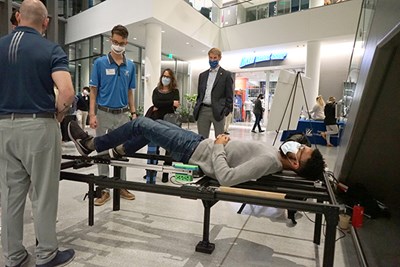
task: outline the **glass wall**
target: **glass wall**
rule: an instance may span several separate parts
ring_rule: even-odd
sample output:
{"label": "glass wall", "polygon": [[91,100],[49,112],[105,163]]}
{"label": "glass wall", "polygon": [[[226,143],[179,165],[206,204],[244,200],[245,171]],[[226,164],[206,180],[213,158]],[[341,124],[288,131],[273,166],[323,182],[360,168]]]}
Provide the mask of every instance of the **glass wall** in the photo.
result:
{"label": "glass wall", "polygon": [[251,1],[244,1],[240,3],[228,4],[224,5],[221,10],[221,27],[234,25],[252,21],[263,19],[280,15],[283,15],[307,9],[309,8],[309,0],[278,0],[274,1],[268,0],[258,1],[254,3]]}
{"label": "glass wall", "polygon": [[59,17],[60,16],[66,18],[70,17],[79,13],[100,3],[106,1],[104,0],[83,0],[85,1],[79,0],[58,0]]}
{"label": "glass wall", "polygon": [[365,47],[366,41],[367,40],[377,0],[364,0],[360,15],[359,20],[356,37],[355,38],[351,57],[348,71],[348,75],[347,79],[344,83],[343,94],[343,98],[341,101],[341,117],[346,119],[351,107],[352,102],[357,82]]}
{"label": "glass wall", "polygon": [[[88,86],[89,84],[90,75],[92,71],[94,61],[99,57],[106,54],[110,51],[111,44],[108,36],[104,35],[100,35],[90,38],[68,45],[67,48],[69,59],[69,67],[76,93],[79,92],[84,86]],[[135,104],[139,111],[143,111],[144,95],[144,79],[142,79],[145,65],[144,58],[145,49],[131,44],[127,44],[125,53],[126,57],[134,63],[136,68],[136,77]],[[161,67],[160,74],[163,69],[168,68],[172,69],[175,72],[181,97],[181,103],[185,101],[183,96],[190,90],[190,86],[189,63],[172,58],[166,55],[161,55]]]}

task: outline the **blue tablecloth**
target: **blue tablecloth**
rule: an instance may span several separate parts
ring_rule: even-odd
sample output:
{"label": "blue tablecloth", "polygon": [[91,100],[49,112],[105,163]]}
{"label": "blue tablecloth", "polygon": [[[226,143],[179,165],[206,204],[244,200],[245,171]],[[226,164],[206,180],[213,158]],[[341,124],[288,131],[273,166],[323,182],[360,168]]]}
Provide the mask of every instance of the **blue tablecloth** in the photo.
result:
{"label": "blue tablecloth", "polygon": [[[291,134],[296,133],[302,133],[306,134],[312,144],[317,144],[326,145],[325,139],[321,136],[320,132],[326,131],[325,125],[323,121],[309,120],[300,119],[298,122],[297,129],[295,130],[284,130],[281,137],[281,141],[286,140]],[[331,135],[331,143],[335,146],[339,145],[341,135],[345,124],[344,122],[338,122],[339,131],[339,135]]]}

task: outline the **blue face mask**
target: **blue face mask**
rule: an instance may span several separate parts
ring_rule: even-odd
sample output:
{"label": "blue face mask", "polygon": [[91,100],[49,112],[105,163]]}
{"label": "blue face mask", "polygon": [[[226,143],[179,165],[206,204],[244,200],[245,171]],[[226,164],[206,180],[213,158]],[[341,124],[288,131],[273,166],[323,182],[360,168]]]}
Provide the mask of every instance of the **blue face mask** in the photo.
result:
{"label": "blue face mask", "polygon": [[162,80],[161,81],[164,86],[168,86],[170,84],[171,80],[170,78],[166,77],[162,77]]}
{"label": "blue face mask", "polygon": [[283,154],[287,156],[287,153],[292,152],[290,153],[296,154],[302,145],[300,143],[293,141],[287,141],[281,145],[280,149],[283,153]]}
{"label": "blue face mask", "polygon": [[213,61],[209,60],[209,64],[212,70],[213,69],[214,69],[218,66],[219,62],[218,60]]}

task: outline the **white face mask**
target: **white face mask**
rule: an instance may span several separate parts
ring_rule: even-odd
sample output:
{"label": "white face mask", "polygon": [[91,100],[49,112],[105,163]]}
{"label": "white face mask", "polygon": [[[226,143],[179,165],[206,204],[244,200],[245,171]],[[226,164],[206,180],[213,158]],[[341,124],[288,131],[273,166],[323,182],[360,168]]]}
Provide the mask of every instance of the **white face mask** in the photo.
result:
{"label": "white face mask", "polygon": [[117,54],[121,54],[125,51],[125,47],[123,46],[116,45],[112,44],[111,46],[111,50],[115,53]]}
{"label": "white face mask", "polygon": [[280,148],[280,149],[283,153],[285,155],[290,152],[296,154],[298,154],[297,153],[299,149],[302,145],[300,143],[293,141],[290,141],[283,143]]}
{"label": "white face mask", "polygon": [[168,86],[170,84],[171,80],[171,79],[166,77],[162,77],[162,80],[161,81],[164,86]]}

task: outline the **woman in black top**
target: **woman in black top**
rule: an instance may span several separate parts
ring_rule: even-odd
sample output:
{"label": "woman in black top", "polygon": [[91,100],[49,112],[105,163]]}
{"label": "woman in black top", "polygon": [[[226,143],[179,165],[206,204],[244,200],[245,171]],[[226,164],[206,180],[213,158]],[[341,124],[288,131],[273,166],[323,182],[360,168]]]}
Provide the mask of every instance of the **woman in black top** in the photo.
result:
{"label": "woman in black top", "polygon": [[[169,113],[174,113],[180,104],[179,99],[180,101],[179,91],[177,88],[177,82],[174,73],[171,69],[167,68],[162,73],[159,79],[159,82],[156,88],[153,90],[152,99],[153,104],[146,113],[146,117],[149,117],[155,120],[160,119],[164,119],[164,116]],[[148,170],[146,172],[146,176],[147,183],[155,183],[155,180],[157,172]],[[149,143],[148,148],[148,154],[159,154],[159,147]],[[163,174],[162,182],[168,182],[168,172]],[[159,163],[155,160],[148,160],[148,164],[156,164]]]}
{"label": "woman in black top", "polygon": [[254,104],[253,112],[255,116],[255,122],[254,124],[251,132],[256,133],[255,128],[258,127],[259,133],[263,132],[265,131],[261,129],[260,122],[262,118],[264,112],[264,108],[262,106],[261,100],[265,98],[264,97],[263,94],[259,94],[259,95],[255,101]]}
{"label": "woman in black top", "polygon": [[165,69],[160,77],[159,82],[157,86],[153,91],[152,98],[153,105],[150,109],[150,113],[151,113],[150,117],[153,119],[163,119],[166,114],[175,112],[176,108],[178,108],[180,104],[179,90],[177,88],[177,82],[174,74],[171,69]]}
{"label": "woman in black top", "polygon": [[336,134],[338,134],[339,131],[338,126],[336,120],[336,101],[335,97],[331,96],[325,106],[324,111],[325,117],[324,122],[326,126],[326,132],[322,132],[321,135],[326,140],[328,148],[333,146],[330,141],[330,136]]}

